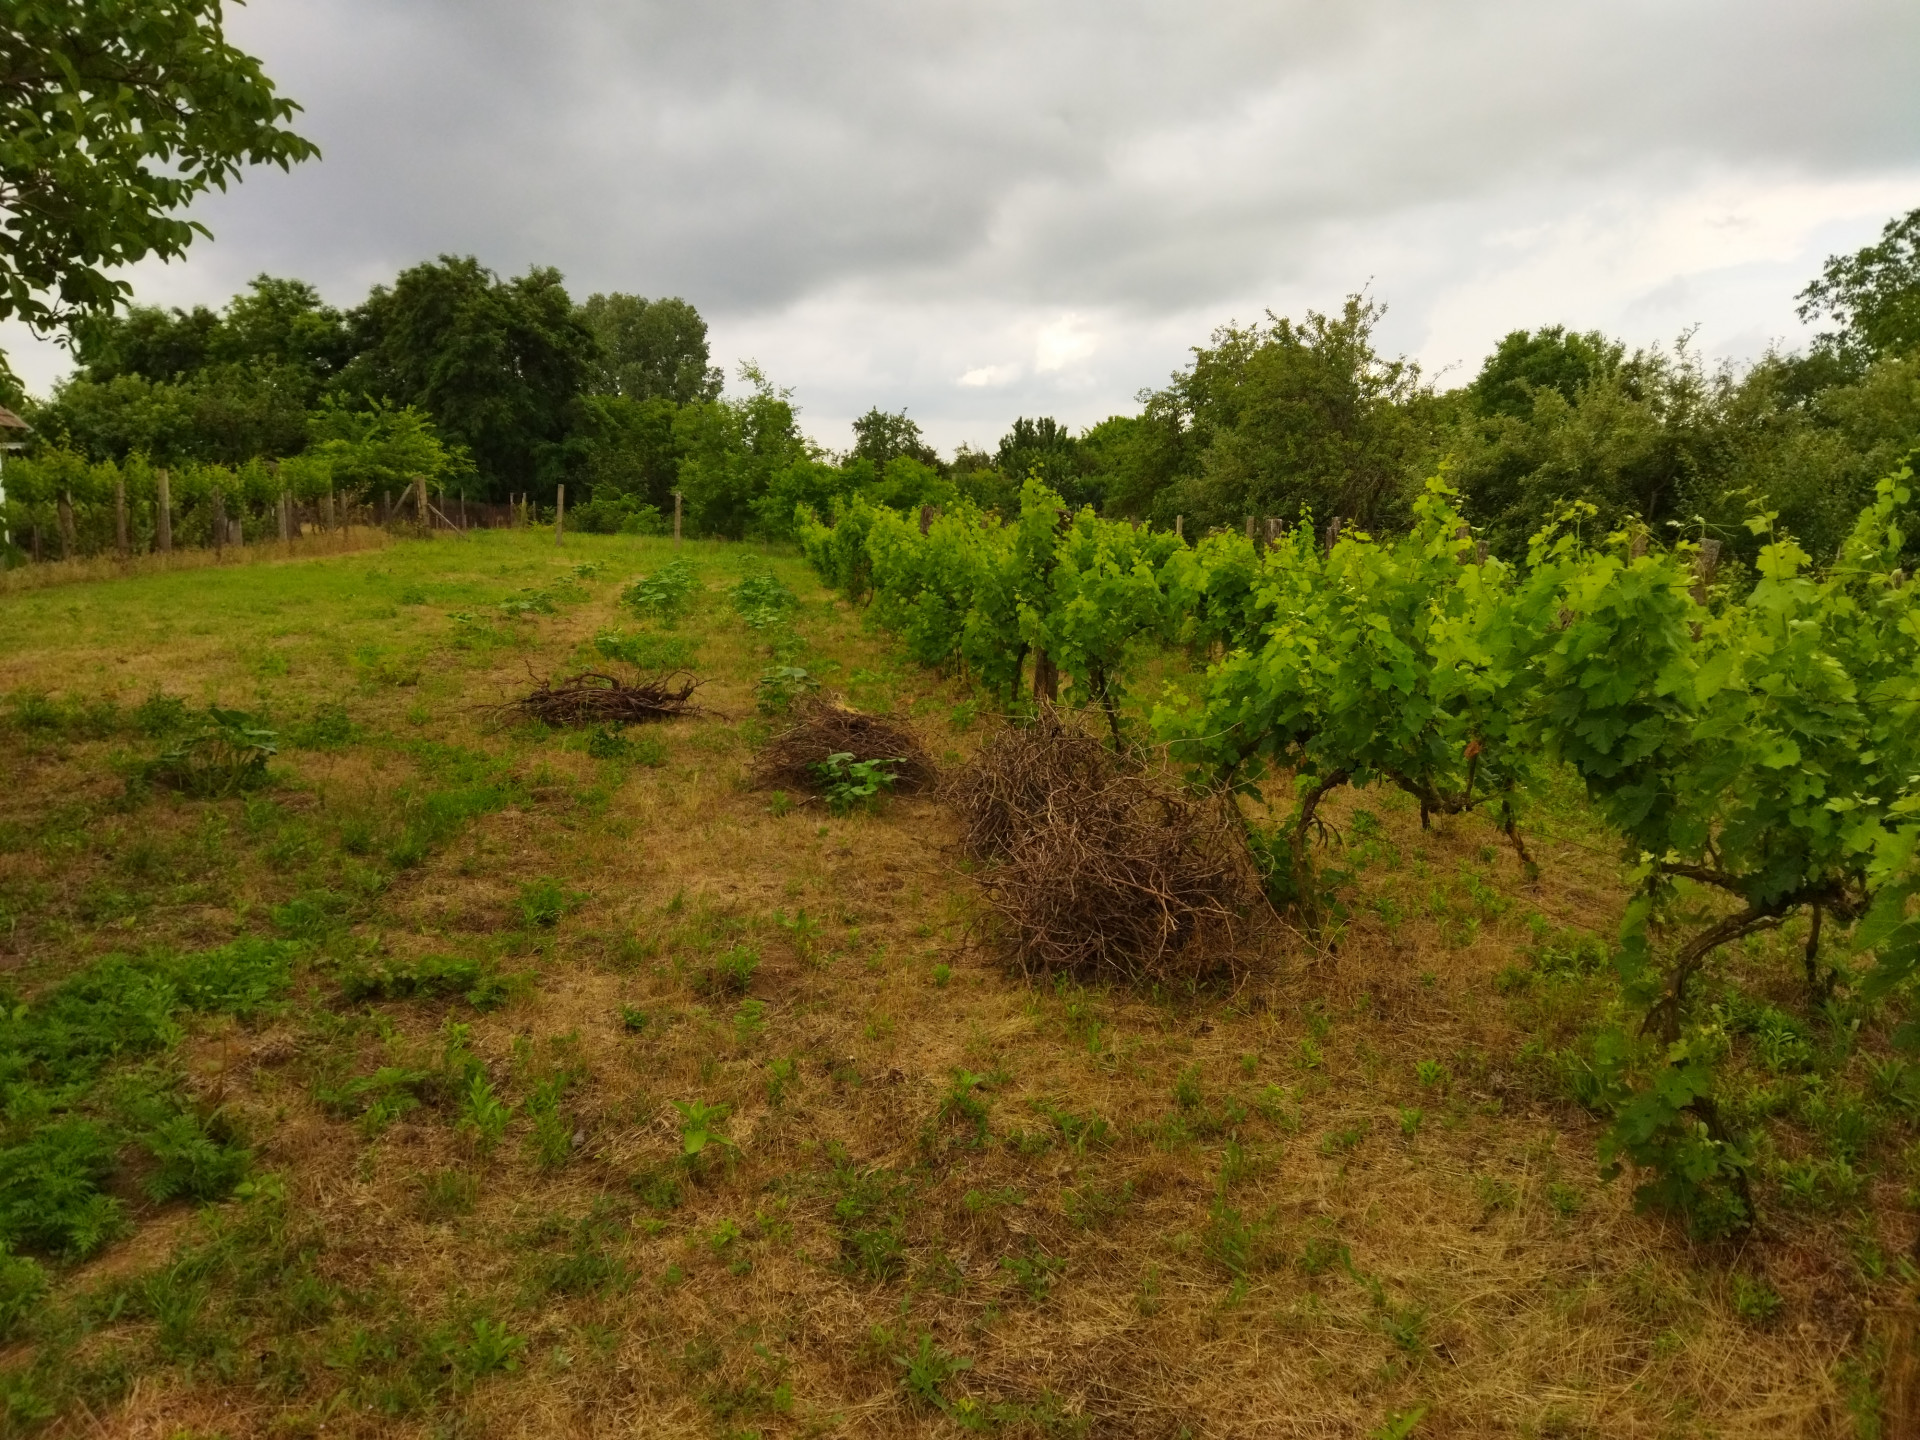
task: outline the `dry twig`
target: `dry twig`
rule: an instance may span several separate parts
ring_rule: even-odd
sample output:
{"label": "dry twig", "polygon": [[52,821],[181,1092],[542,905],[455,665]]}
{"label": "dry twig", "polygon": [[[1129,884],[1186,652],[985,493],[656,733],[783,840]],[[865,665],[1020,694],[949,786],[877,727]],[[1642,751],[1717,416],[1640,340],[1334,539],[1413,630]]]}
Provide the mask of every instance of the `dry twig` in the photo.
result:
{"label": "dry twig", "polygon": [[1018,960],[1027,973],[1104,972],[1137,981],[1171,981],[1245,972],[1256,940],[1273,919],[1239,829],[1222,796],[1195,796],[1152,778],[1128,757],[1117,756],[1060,713],[1046,708],[1032,727],[1001,732],[945,790],[966,824],[964,844],[974,858],[988,863],[979,878]]}
{"label": "dry twig", "polygon": [[687,672],[675,672],[630,684],[602,672],[583,672],[556,684],[547,678],[528,694],[493,709],[496,720],[533,719],[555,726],[622,725],[702,713],[690,698],[701,683]]}

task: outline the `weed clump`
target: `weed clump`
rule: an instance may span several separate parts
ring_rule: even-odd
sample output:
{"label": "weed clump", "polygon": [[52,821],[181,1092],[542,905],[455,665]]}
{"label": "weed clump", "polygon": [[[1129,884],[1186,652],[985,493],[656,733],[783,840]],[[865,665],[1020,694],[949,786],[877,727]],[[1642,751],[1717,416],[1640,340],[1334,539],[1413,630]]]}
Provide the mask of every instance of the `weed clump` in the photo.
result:
{"label": "weed clump", "polygon": [[1132,757],[1112,753],[1065,715],[1049,708],[1030,727],[1003,729],[945,789],[966,826],[965,849],[987,867],[979,874],[986,898],[1023,971],[1032,974],[1105,973],[1136,982],[1177,983],[1245,970],[1250,947],[1272,918],[1235,819],[1221,798],[1187,794],[1146,774]]}
{"label": "weed clump", "polygon": [[169,788],[197,798],[222,798],[260,787],[269,780],[268,763],[277,753],[277,734],[258,717],[242,711],[211,706],[202,722],[136,771],[135,782]]}
{"label": "weed clump", "polygon": [[831,696],[815,696],[801,703],[795,724],[773,736],[761,750],[753,777],[758,788],[789,787],[823,794],[857,774],[863,784],[880,766],[890,778],[870,792],[913,793],[930,788],[936,780],[934,765],[913,729],[899,722],[849,709]]}

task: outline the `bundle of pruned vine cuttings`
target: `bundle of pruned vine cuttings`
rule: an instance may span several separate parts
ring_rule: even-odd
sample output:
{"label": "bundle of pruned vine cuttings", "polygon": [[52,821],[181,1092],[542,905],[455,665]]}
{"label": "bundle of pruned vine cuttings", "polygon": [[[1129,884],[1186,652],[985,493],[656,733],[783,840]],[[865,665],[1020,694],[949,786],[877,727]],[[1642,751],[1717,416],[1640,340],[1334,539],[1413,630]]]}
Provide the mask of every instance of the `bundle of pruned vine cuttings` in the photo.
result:
{"label": "bundle of pruned vine cuttings", "polygon": [[557,682],[548,677],[529,693],[496,708],[492,713],[499,722],[530,718],[555,727],[615,726],[701,714],[691,698],[702,683],[684,671],[627,683],[613,675],[591,671],[575,674]]}
{"label": "bundle of pruned vine cuttings", "polygon": [[1150,773],[1143,757],[1113,752],[1072,716],[1047,705],[1031,724],[1007,726],[943,789],[964,824],[963,848],[981,867],[977,877],[1013,956],[1028,974],[1105,974],[1136,982],[1164,983],[1243,974],[1274,919],[1227,797],[1189,792]]}
{"label": "bundle of pruned vine cuttings", "polygon": [[836,772],[859,766],[877,766],[885,770],[888,793],[907,794],[930,788],[936,777],[935,767],[912,727],[889,718],[849,709],[836,696],[821,694],[803,701],[796,723],[771,737],[759,753],[753,780],[762,788],[785,786],[823,793],[835,783]]}

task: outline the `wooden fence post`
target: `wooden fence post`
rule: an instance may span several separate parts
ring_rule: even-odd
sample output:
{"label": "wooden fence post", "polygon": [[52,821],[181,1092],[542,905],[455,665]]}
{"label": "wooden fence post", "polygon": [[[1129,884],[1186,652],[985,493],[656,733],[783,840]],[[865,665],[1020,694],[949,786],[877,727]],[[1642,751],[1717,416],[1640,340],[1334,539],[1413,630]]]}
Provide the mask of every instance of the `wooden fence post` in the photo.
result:
{"label": "wooden fence post", "polygon": [[116,527],[116,548],[118,557],[124,564],[130,557],[130,548],[128,516],[124,475],[116,476],[115,489]]}
{"label": "wooden fence post", "polygon": [[70,492],[62,491],[58,497],[57,512],[62,551],[61,556],[63,560],[73,558],[76,542],[73,507]]}
{"label": "wooden fence post", "polygon": [[1175,534],[1177,539],[1184,539],[1183,526],[1184,515],[1176,515],[1175,526]]}
{"label": "wooden fence post", "polygon": [[284,490],[279,493],[276,507],[279,533],[279,537],[283,545],[291,545],[291,527],[288,492]]}
{"label": "wooden fence post", "polygon": [[555,537],[556,546],[561,546],[563,539],[565,500],[565,484],[560,484],[557,488],[557,495]]}
{"label": "wooden fence post", "polygon": [[172,548],[172,537],[170,495],[170,478],[168,469],[162,468],[155,471],[156,485],[156,545],[159,552],[165,554],[170,553]]}
{"label": "wooden fence post", "polygon": [[1245,516],[1245,538],[1251,543],[1254,539],[1255,517],[1251,515]]}
{"label": "wooden fence post", "polygon": [[217,486],[211,493],[213,538],[217,564],[222,555],[227,538],[227,523],[223,493]]}
{"label": "wooden fence post", "polygon": [[681,544],[682,532],[682,492],[676,489],[673,493],[674,503],[674,525],[673,532],[674,544],[677,550]]}
{"label": "wooden fence post", "polygon": [[334,510],[335,502],[334,493],[330,485],[325,494],[323,504],[323,521],[324,529],[330,532],[334,529],[335,517]]}

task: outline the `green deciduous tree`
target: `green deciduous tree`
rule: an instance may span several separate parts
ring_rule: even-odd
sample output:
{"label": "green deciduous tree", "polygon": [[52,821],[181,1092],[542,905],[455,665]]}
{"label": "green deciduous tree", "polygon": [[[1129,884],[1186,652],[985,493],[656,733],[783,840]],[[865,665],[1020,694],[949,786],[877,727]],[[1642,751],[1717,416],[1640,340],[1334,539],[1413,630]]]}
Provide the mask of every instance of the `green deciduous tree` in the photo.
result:
{"label": "green deciduous tree", "polygon": [[1799,296],[1801,319],[1810,321],[1824,317],[1838,322],[1838,329],[1821,335],[1821,345],[1855,361],[1920,350],[1920,207],[1886,223],[1879,241],[1850,255],[1833,257]]}
{"label": "green deciduous tree", "polygon": [[1353,294],[1335,316],[1311,311],[1299,322],[1269,314],[1267,324],[1222,327],[1165,390],[1147,399],[1147,419],[1164,432],[1156,439],[1172,490],[1171,506],[1205,524],[1235,524],[1246,514],[1297,517],[1304,508],[1324,517],[1341,516],[1371,527],[1406,522],[1419,475],[1434,448],[1436,426],[1431,397],[1413,362],[1379,356],[1371,338],[1384,307]]}
{"label": "green deciduous tree", "polygon": [[278,93],[256,59],[226,43],[220,0],[19,0],[0,19],[0,291],[0,318],[17,316],[41,331],[59,328],[76,315],[110,310],[131,292],[106,272],[151,255],[177,258],[204,227],[177,215],[196,195],[236,180],[245,164],[290,164],[318,155],[317,148],[285,126],[299,107]]}
{"label": "green deciduous tree", "polygon": [[580,318],[598,341],[598,351],[588,370],[588,389],[595,395],[620,396],[639,402],[662,399],[681,404],[710,401],[719,396],[723,381],[722,371],[710,365],[706,323],[695,307],[679,297],[652,300],[618,292],[591,295],[580,308]]}
{"label": "green deciduous tree", "polygon": [[559,271],[536,267],[521,277],[503,282],[472,257],[444,256],[402,272],[392,288],[378,287],[350,318],[359,353],[341,374],[337,387],[347,395],[364,394],[424,410],[448,439],[469,449],[483,481],[496,491],[523,490],[564,477],[566,457],[562,447],[597,350],[596,340],[566,294]]}

